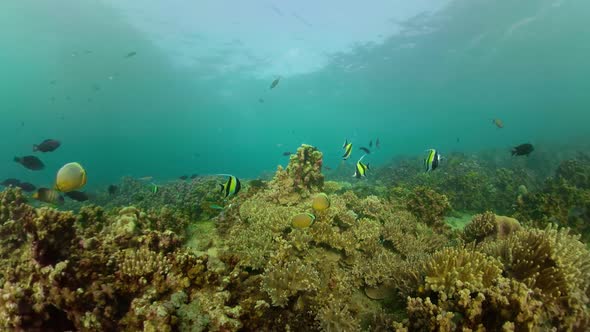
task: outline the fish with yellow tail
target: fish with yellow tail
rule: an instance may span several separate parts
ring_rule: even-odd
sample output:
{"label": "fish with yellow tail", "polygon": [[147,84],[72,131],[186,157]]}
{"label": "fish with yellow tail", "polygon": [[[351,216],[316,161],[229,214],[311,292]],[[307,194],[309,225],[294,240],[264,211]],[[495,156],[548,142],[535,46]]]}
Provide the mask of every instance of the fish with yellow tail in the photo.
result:
{"label": "fish with yellow tail", "polygon": [[439,165],[443,158],[442,157],[438,152],[436,149],[429,149],[427,150],[428,154],[424,161],[425,171],[426,172],[434,171]]}
{"label": "fish with yellow tail", "polygon": [[365,177],[366,175],[367,170],[370,170],[369,164],[364,164],[362,161],[365,156],[364,154],[357,162],[356,165],[355,172],[353,176],[353,177],[358,178]]}
{"label": "fish with yellow tail", "polygon": [[86,172],[80,164],[76,162],[72,162],[64,165],[58,172],[56,178],[55,185],[55,189],[62,192],[67,193],[65,192],[75,191],[84,187],[87,181],[87,177]]}
{"label": "fish with yellow tail", "polygon": [[352,142],[349,143],[346,139],[345,142],[342,147],[345,151],[343,157],[342,155],[343,160],[347,160],[350,156],[352,151],[352,146],[353,148]]}
{"label": "fish with yellow tail", "polygon": [[62,205],[64,202],[64,198],[55,190],[54,190],[47,188],[39,188],[36,192],[32,194],[32,198],[47,203],[57,205]]}
{"label": "fish with yellow tail", "polygon": [[241,184],[240,180],[236,177],[232,175],[228,174],[217,174],[220,176],[228,176],[228,178],[226,182],[222,184],[219,184],[221,188],[221,191],[226,199],[228,197],[231,195],[235,195],[239,192],[241,188]]}

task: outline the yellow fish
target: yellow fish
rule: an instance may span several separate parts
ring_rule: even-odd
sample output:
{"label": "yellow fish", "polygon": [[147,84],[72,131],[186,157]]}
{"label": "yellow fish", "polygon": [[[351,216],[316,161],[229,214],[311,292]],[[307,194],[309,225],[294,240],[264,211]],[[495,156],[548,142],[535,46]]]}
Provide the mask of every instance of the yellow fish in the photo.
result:
{"label": "yellow fish", "polygon": [[52,204],[60,205],[64,203],[64,199],[57,191],[47,188],[39,188],[36,192],[32,194],[32,198],[33,198],[40,201]]}
{"label": "yellow fish", "polygon": [[62,192],[68,192],[80,189],[85,185],[87,181],[87,177],[86,172],[82,166],[79,163],[73,162],[65,165],[58,171],[56,178],[55,185],[55,189],[56,189]]}
{"label": "yellow fish", "polygon": [[352,151],[352,142],[350,143],[346,140],[344,144],[343,143],[343,148],[345,151],[344,155],[342,156],[343,160],[347,160],[350,156]]}

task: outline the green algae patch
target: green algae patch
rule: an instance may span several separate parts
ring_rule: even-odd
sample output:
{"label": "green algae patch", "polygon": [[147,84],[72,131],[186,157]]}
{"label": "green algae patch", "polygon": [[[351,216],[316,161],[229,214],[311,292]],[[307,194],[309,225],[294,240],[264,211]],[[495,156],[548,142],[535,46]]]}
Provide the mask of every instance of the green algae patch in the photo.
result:
{"label": "green algae patch", "polygon": [[463,230],[466,224],[467,224],[472,220],[473,216],[472,214],[462,212],[458,212],[452,216],[445,217],[444,221],[448,225],[454,230]]}

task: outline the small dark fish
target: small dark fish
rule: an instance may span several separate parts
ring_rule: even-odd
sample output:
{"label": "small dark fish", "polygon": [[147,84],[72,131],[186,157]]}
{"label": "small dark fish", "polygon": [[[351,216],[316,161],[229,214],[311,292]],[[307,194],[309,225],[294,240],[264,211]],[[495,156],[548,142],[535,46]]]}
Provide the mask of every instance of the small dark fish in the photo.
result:
{"label": "small dark fish", "polygon": [[524,155],[528,156],[530,153],[534,151],[534,149],[533,145],[529,143],[524,143],[526,144],[522,144],[513,148],[511,152],[512,154],[512,156],[520,156]]}
{"label": "small dark fish", "polygon": [[192,179],[194,179],[198,177],[198,174],[193,174],[189,177]]}
{"label": "small dark fish", "polygon": [[25,124],[24,121],[21,121],[21,127],[24,127]]}
{"label": "small dark fish", "polygon": [[33,192],[36,188],[36,186],[30,183],[26,182],[22,182],[18,184],[15,185],[18,187],[22,189],[23,191],[28,192]]}
{"label": "small dark fish", "polygon": [[118,189],[119,188],[115,185],[109,185],[108,189],[107,190],[110,196],[111,195],[115,195],[117,193]]}
{"label": "small dark fish", "polygon": [[458,143],[460,142],[460,138],[458,136],[456,139],[457,144]]}
{"label": "small dark fish", "polygon": [[371,152],[368,148],[364,147],[360,147],[359,150],[361,150],[365,152],[366,154],[370,154]]}
{"label": "small dark fish", "polygon": [[178,178],[182,180],[187,180],[188,178],[188,176],[187,175],[183,175]]}
{"label": "small dark fish", "polygon": [[324,169],[330,171],[328,170],[332,170],[332,168],[328,166],[323,166]]}
{"label": "small dark fish", "polygon": [[21,182],[20,180],[13,178],[8,178],[1,182],[0,185],[7,186],[5,187],[12,186],[16,186],[20,184]]}
{"label": "small dark fish", "polygon": [[33,198],[38,200],[44,202],[52,204],[60,205],[64,203],[64,198],[57,191],[47,188],[39,188],[32,196]]}
{"label": "small dark fish", "polygon": [[290,156],[292,153],[288,151],[284,152],[281,154],[284,156]]}
{"label": "small dark fish", "polygon": [[264,103],[264,99],[262,98],[260,98],[258,99],[259,103]]}
{"label": "small dark fish", "polygon": [[373,144],[373,140],[371,140],[369,144],[369,148],[372,148]]}
{"label": "small dark fish", "polygon": [[129,52],[125,57],[125,58],[129,58],[134,56],[137,55],[137,52],[133,51],[134,52]]}
{"label": "small dark fish", "polygon": [[71,100],[71,97],[70,96],[66,96],[66,100],[69,101]]}
{"label": "small dark fish", "polygon": [[380,148],[380,142],[379,138],[377,138],[375,144],[375,145],[379,150]]}
{"label": "small dark fish", "polygon": [[[38,151],[43,152],[51,152],[55,150],[60,147],[61,144],[60,141],[52,139],[47,139],[37,145],[33,145],[33,150],[34,152]],[[62,121],[63,119],[63,114],[62,116]]]}
{"label": "small dark fish", "polygon": [[56,80],[52,80],[49,82],[51,85],[55,85],[57,81]]}
{"label": "small dark fish", "polygon": [[83,192],[79,191],[71,191],[64,194],[64,195],[76,201],[80,202],[87,201],[89,198],[87,194]]}
{"label": "small dark fish", "polygon": [[271,89],[275,88],[279,83],[280,82],[281,76],[280,76],[277,78],[271,83],[270,88]]}
{"label": "small dark fish", "polygon": [[25,156],[21,157],[14,157],[14,161],[24,166],[25,168],[36,171],[41,170],[43,169],[45,165],[43,163],[40,159],[34,156]]}
{"label": "small dark fish", "polygon": [[95,82],[92,86],[92,88],[96,91],[100,91],[101,89],[100,85],[96,83]]}

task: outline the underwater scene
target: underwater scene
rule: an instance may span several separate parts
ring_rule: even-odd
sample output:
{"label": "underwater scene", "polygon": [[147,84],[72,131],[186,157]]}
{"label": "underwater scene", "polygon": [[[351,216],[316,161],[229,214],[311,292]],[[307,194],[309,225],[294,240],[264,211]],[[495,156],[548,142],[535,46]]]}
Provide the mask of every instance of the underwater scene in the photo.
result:
{"label": "underwater scene", "polygon": [[368,1],[188,0],[6,0],[0,3],[0,115],[0,331],[190,331],[590,331],[590,2],[586,0],[374,0]]}

